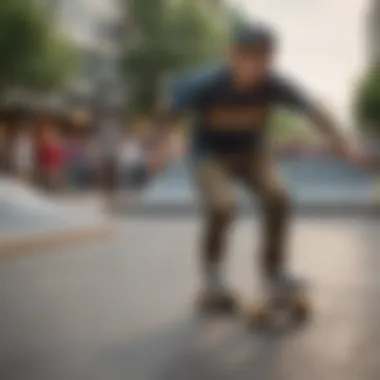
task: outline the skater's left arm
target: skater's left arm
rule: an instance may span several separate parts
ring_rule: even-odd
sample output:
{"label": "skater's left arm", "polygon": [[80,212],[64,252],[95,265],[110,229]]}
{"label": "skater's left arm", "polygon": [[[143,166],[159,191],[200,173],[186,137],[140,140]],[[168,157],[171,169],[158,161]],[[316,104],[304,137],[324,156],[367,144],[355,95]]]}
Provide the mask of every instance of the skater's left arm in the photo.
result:
{"label": "skater's left arm", "polygon": [[205,89],[208,82],[203,76],[195,75],[190,75],[181,78],[173,83],[166,89],[166,93],[162,94],[156,109],[154,120],[156,125],[157,137],[161,144],[161,155],[166,157],[166,162],[170,163],[170,138],[176,124],[186,117],[191,115],[203,106]]}
{"label": "skater's left arm", "polygon": [[299,86],[283,81],[278,85],[278,94],[280,98],[280,102],[300,113],[306,116],[312,123],[323,135],[327,137],[332,144],[334,149],[335,150],[349,160],[357,162],[362,159],[356,147],[348,137],[343,133],[343,129],[326,108],[316,100],[312,100]]}
{"label": "skater's left arm", "polygon": [[203,101],[203,88],[205,87],[203,77],[199,78],[194,75],[189,75],[178,79],[167,88],[165,93],[161,97],[158,105],[156,109],[155,119],[158,129],[161,134],[166,135],[172,130],[172,126],[182,118],[188,116],[195,111],[200,108]]}

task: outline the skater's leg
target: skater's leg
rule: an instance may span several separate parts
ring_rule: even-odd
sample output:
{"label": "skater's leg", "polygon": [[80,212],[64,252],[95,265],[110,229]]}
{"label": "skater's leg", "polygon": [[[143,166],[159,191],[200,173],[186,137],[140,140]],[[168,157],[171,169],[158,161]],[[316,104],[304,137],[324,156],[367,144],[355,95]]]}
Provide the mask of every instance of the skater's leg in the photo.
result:
{"label": "skater's leg", "polygon": [[282,297],[281,295],[284,289],[282,278],[285,272],[286,258],[286,242],[289,223],[290,209],[290,201],[286,191],[283,186],[275,165],[270,156],[266,154],[262,153],[260,155],[256,155],[244,166],[243,177],[250,191],[259,198],[262,205],[263,219],[262,247],[260,254],[260,276],[261,281],[259,283],[260,291],[256,300],[248,316],[248,323],[254,326],[269,322],[271,317],[272,309]]}
{"label": "skater's leg", "polygon": [[205,224],[201,241],[201,265],[207,288],[211,290],[216,290],[223,287],[222,263],[226,245],[226,241],[230,225],[234,217],[235,209],[235,203],[230,174],[226,162],[219,159],[210,157],[202,161],[197,168],[197,181],[205,210]]}
{"label": "skater's leg", "polygon": [[285,191],[280,186],[272,188],[270,186],[263,190],[262,197],[264,217],[263,249],[262,253],[263,267],[266,275],[271,277],[280,275],[284,271],[286,256],[286,247],[288,231],[290,210],[290,201]]}
{"label": "skater's leg", "polygon": [[256,156],[246,171],[246,182],[250,190],[258,196],[262,205],[263,217],[263,226],[261,258],[262,272],[268,278],[278,277],[284,271],[286,263],[286,251],[288,228],[290,221],[291,201],[284,187],[274,162],[269,153],[262,153]]}
{"label": "skater's leg", "polygon": [[290,224],[291,208],[291,202],[286,190],[284,187],[274,162],[268,154],[264,154],[261,158],[256,160],[257,164],[251,172],[251,179],[252,189],[255,190],[262,203],[264,216],[263,245],[261,254],[262,266],[262,274],[264,278],[264,306],[254,309],[250,322],[254,323],[257,322],[257,317],[266,319],[267,316],[270,315],[272,306],[279,307],[289,307],[292,316],[298,321],[303,321],[310,315],[310,306],[306,294],[305,282],[289,273],[286,267],[288,260],[286,249],[287,248],[288,228]]}

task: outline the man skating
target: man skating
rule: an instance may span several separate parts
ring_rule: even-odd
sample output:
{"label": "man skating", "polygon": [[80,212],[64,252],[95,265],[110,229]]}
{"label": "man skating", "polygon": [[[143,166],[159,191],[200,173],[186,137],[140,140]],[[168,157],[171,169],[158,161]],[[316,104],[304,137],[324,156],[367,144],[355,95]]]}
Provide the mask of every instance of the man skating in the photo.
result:
{"label": "man skating", "polygon": [[359,160],[358,156],[327,113],[296,86],[278,74],[275,68],[277,39],[274,33],[266,27],[253,25],[242,28],[233,36],[229,57],[217,67],[206,72],[185,78],[173,86],[168,102],[160,114],[161,126],[166,125],[169,117],[176,116],[185,111],[192,111],[196,117],[193,140],[193,152],[196,182],[198,186],[206,215],[206,223],[201,247],[204,288],[200,297],[200,307],[209,310],[232,309],[236,302],[224,282],[222,265],[227,234],[235,213],[235,200],[233,186],[235,181],[242,183],[250,194],[257,196],[262,206],[264,223],[263,244],[260,254],[261,262],[261,273],[270,291],[277,293],[281,290],[297,288],[294,279],[287,274],[285,251],[291,204],[288,194],[281,181],[267,145],[267,125],[271,111],[277,106],[287,107],[306,116],[331,142],[342,155],[351,160]]}

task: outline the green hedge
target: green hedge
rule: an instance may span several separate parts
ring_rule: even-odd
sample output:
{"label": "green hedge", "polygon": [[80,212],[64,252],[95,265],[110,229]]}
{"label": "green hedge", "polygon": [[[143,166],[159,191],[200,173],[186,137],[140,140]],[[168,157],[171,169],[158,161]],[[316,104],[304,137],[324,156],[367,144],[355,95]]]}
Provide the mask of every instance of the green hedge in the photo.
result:
{"label": "green hedge", "polygon": [[380,66],[378,66],[368,72],[364,77],[359,85],[355,99],[354,110],[357,122],[362,129],[372,132],[380,133]]}

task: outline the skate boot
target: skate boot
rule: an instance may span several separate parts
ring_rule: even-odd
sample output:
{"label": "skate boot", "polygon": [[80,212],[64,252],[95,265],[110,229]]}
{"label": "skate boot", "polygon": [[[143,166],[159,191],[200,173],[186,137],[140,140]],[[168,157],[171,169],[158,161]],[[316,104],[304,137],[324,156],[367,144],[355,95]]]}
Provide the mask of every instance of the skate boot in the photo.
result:
{"label": "skate boot", "polygon": [[232,314],[236,312],[237,308],[237,303],[235,295],[231,292],[225,289],[217,292],[213,291],[209,289],[205,289],[199,294],[197,302],[198,309],[203,313],[211,314]]}
{"label": "skate boot", "polygon": [[265,280],[262,292],[257,303],[250,312],[248,318],[248,322],[251,327],[269,325],[274,319],[278,311],[279,312],[286,312],[295,322],[302,322],[308,319],[311,309],[307,294],[306,284],[301,280],[285,275],[275,277]]}
{"label": "skate boot", "polygon": [[224,282],[224,277],[219,268],[212,268],[206,272],[205,277],[205,287],[203,291],[199,294],[197,303],[199,310],[205,313],[234,313],[237,308],[237,304],[235,295],[228,289]]}

